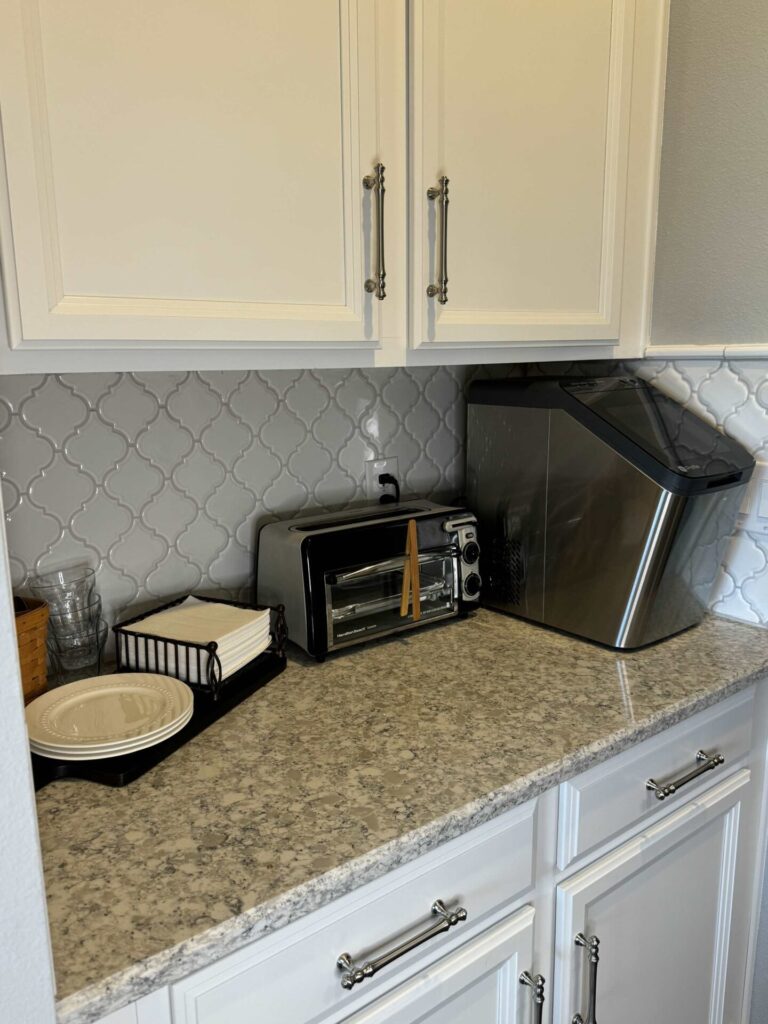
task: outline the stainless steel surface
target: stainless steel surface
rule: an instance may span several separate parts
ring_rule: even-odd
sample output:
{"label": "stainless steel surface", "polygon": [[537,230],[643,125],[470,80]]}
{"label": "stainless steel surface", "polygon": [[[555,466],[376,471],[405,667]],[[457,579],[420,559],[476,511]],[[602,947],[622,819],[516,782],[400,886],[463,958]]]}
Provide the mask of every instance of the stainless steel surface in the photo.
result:
{"label": "stainless steel surface", "polygon": [[523,971],[519,976],[519,983],[530,988],[533,1004],[533,1011],[531,1020],[531,1024],[542,1024],[543,1012],[543,1006],[545,999],[545,978],[540,974],[533,976],[528,971]]}
{"label": "stainless steel surface", "polygon": [[434,901],[431,907],[431,913],[439,917],[439,921],[372,960],[365,961],[362,965],[357,965],[348,953],[341,954],[337,959],[337,966],[342,972],[341,984],[343,988],[350,989],[355,985],[375,975],[378,971],[429,940],[468,918],[465,908],[459,907],[449,912],[440,899]]}
{"label": "stainless steel surface", "polygon": [[634,648],[659,640],[701,621],[743,497],[743,485],[684,498],[666,491],[563,410],[470,404],[468,411],[467,502],[477,516],[482,553],[483,603],[616,648]]}
{"label": "stainless steel surface", "polygon": [[662,801],[674,794],[682,787],[707,772],[713,770],[724,763],[724,756],[720,754],[709,755],[705,751],[699,750],[696,755],[697,766],[682,776],[666,784],[657,783],[652,777],[646,781],[646,788],[654,792],[658,800]]}
{"label": "stainless steel surface", "polygon": [[439,186],[427,189],[427,196],[430,201],[437,201],[439,214],[439,236],[437,284],[430,284],[427,288],[427,295],[431,298],[436,297],[438,302],[444,305],[448,302],[447,286],[448,282],[447,259],[447,225],[449,198],[449,179],[443,175],[439,180]]}
{"label": "stainless steel surface", "polygon": [[398,505],[384,505],[378,504],[332,512],[312,513],[308,515],[284,520],[274,524],[269,524],[269,528],[275,527],[292,532],[305,533],[310,530],[342,530],[351,525],[370,525],[388,522],[395,518],[406,519],[411,516],[417,517],[440,513],[448,516],[456,514],[455,507],[442,505],[426,499],[410,499]]}
{"label": "stainless steel surface", "polygon": [[596,1024],[596,1002],[597,972],[599,960],[599,939],[595,936],[587,937],[581,932],[576,935],[575,940],[576,945],[585,948],[588,954],[588,965],[589,973],[588,1006],[586,1019],[579,1012],[572,1017],[572,1024]]}
{"label": "stainless steel surface", "polygon": [[473,515],[460,518],[447,520],[443,524],[444,530],[455,535],[460,554],[459,567],[459,576],[462,596],[466,601],[479,602],[482,582],[476,567],[480,554],[480,550],[477,540],[477,524],[475,518]]}
{"label": "stainless steel surface", "polygon": [[458,518],[451,518],[444,521],[443,526],[444,531],[449,532],[455,532],[465,527],[475,527],[475,519],[473,515],[466,515]]}
{"label": "stainless steel surface", "polygon": [[374,205],[376,221],[376,270],[374,278],[370,278],[365,281],[365,288],[366,292],[375,294],[376,298],[383,300],[386,296],[385,284],[386,278],[384,247],[384,222],[385,168],[383,164],[377,163],[374,168],[374,174],[365,176],[362,181],[365,188],[373,191]]}

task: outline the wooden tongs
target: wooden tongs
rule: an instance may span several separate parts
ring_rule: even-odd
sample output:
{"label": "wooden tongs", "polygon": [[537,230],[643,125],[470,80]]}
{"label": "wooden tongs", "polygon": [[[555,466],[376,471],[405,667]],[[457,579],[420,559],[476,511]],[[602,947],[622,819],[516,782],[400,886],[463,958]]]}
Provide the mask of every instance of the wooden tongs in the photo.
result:
{"label": "wooden tongs", "polygon": [[400,617],[407,617],[412,595],[413,611],[412,617],[415,622],[421,618],[420,599],[420,578],[417,527],[416,519],[408,520],[403,582],[400,610]]}

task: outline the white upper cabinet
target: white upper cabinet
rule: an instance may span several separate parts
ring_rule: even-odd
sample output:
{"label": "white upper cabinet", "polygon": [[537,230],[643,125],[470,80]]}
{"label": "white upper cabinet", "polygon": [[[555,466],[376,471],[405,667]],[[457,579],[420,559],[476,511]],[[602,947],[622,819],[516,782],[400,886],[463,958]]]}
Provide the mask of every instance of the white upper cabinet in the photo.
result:
{"label": "white upper cabinet", "polygon": [[376,238],[375,204],[361,182],[378,161],[375,0],[135,0],[128,4],[95,0],[6,0],[0,30],[0,85],[11,221],[22,335],[26,343],[57,340],[68,342],[275,342],[376,344],[379,302],[363,286],[374,270]]}
{"label": "white upper cabinet", "polygon": [[[131,0],[1,0],[0,5],[0,240],[9,344],[0,337],[0,371],[405,364],[642,355],[648,325],[667,0]],[[364,187],[378,163],[385,166],[384,191]]]}
{"label": "white upper cabinet", "polygon": [[[414,343],[495,344],[506,342],[617,339],[619,330],[635,8],[634,0],[512,0],[415,0],[413,40],[414,170],[412,182],[415,238],[414,281]],[[448,178],[447,237],[442,196],[429,200],[427,190]],[[441,256],[447,256],[447,294],[427,295],[429,285],[441,286]]]}

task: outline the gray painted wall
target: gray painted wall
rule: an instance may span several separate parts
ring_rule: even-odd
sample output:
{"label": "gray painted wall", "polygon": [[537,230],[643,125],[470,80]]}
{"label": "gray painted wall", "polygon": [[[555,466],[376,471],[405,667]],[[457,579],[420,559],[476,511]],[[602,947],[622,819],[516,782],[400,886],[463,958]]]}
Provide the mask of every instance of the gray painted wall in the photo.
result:
{"label": "gray painted wall", "polygon": [[[656,264],[651,336],[657,344],[733,343],[768,342],[768,4],[763,0],[671,0],[669,51],[662,156]],[[752,1024],[768,1022],[768,884],[764,889],[751,1015]],[[768,361],[747,364],[758,394],[766,392]],[[751,416],[752,450],[768,442],[768,428]],[[721,406],[729,400],[726,381],[715,396]],[[677,363],[669,371],[696,369],[697,364]]]}
{"label": "gray painted wall", "polygon": [[669,51],[661,171],[661,182],[651,339],[655,344],[768,342],[768,4],[763,0],[671,0]]}

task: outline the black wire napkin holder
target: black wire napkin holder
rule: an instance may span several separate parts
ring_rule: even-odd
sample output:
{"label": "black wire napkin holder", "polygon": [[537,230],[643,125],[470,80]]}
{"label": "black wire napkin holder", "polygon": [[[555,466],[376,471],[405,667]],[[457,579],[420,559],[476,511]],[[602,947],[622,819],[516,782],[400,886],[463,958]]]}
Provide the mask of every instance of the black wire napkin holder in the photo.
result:
{"label": "black wire napkin holder", "polygon": [[[215,641],[203,642],[173,640],[132,628],[145,619],[180,605],[191,595],[185,596],[117,624],[113,628],[116,640],[117,672],[131,671],[158,672],[172,676],[189,685],[192,690],[206,693],[217,701],[222,689],[229,681],[222,678],[222,665],[218,653],[218,645]],[[287,635],[283,604],[271,608],[225,599],[193,595],[197,600],[255,611],[269,611],[271,642],[265,653],[273,653],[284,660]],[[137,664],[130,664],[130,644],[134,647]],[[197,668],[197,682],[189,681],[191,667]],[[244,668],[255,667],[261,655]],[[169,669],[169,654],[173,659],[174,672]],[[139,654],[143,655],[143,666],[139,667]],[[162,669],[156,667],[162,664]]]}

